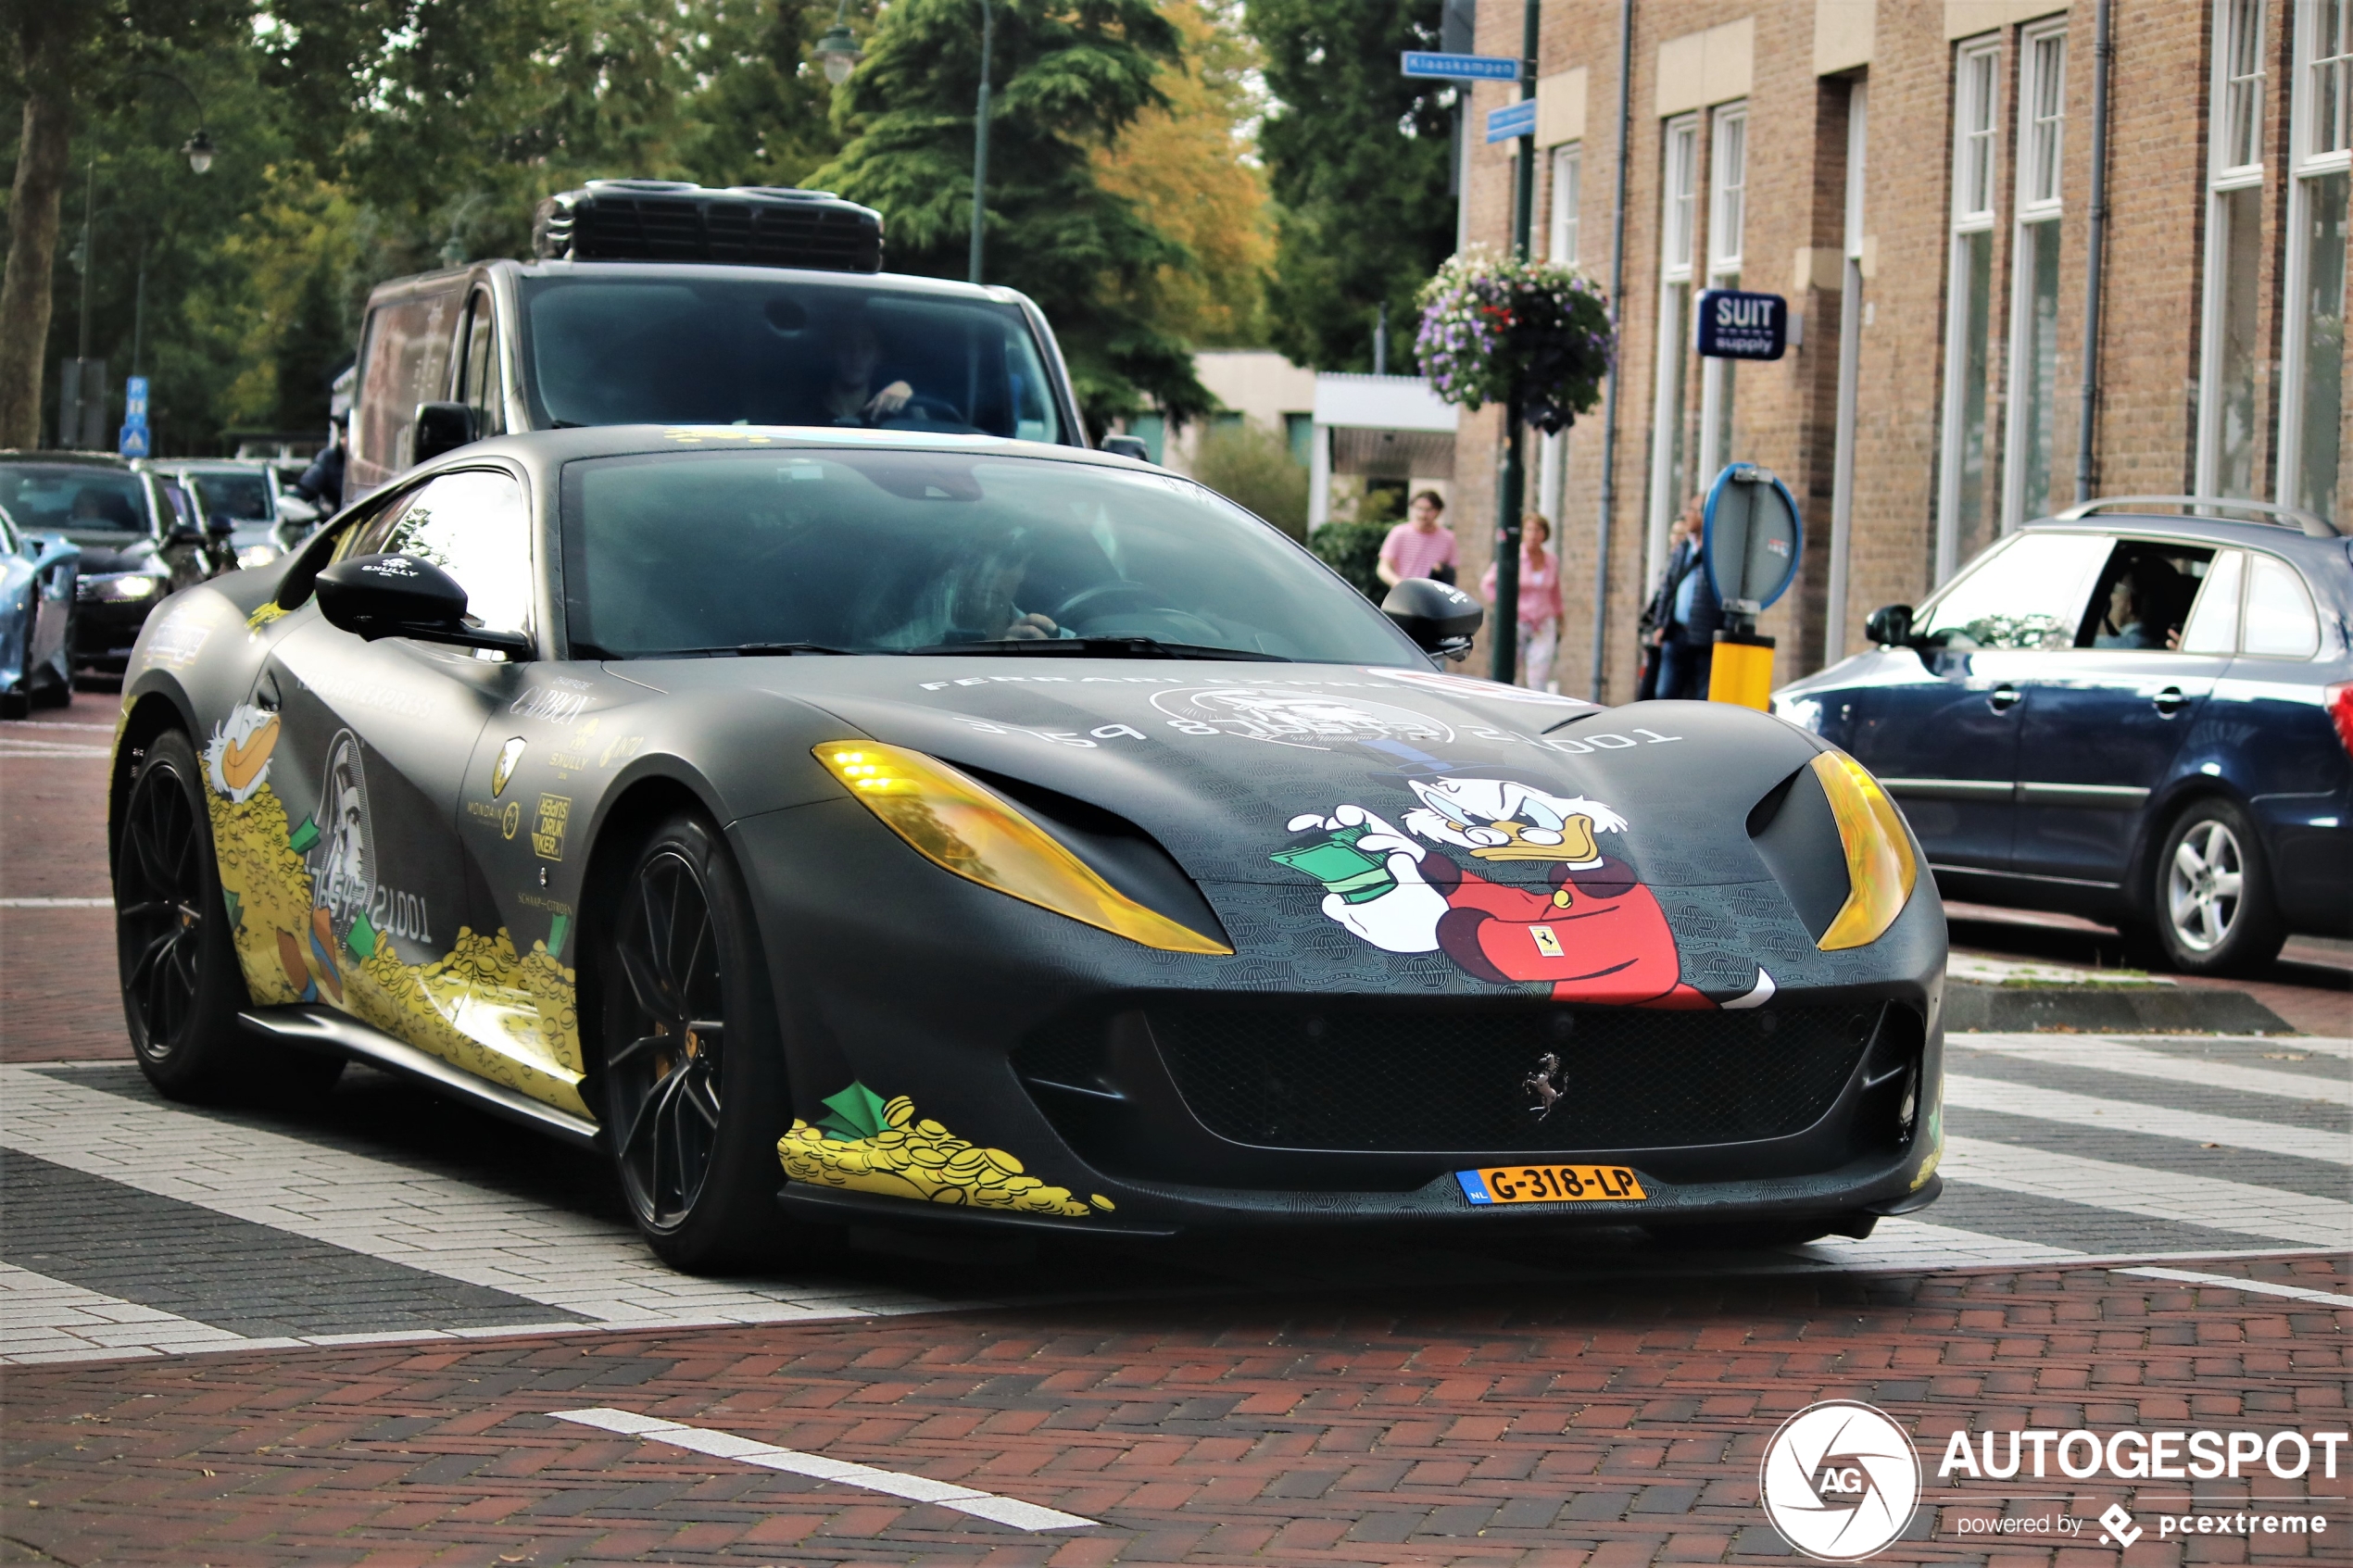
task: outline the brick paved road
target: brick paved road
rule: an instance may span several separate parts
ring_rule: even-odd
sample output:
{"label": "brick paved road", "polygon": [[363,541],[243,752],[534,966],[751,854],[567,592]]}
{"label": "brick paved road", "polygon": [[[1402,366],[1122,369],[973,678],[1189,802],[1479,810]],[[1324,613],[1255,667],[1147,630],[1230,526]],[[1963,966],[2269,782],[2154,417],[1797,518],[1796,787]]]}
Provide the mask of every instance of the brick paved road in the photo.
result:
{"label": "brick paved road", "polygon": [[[1945,1199],[1864,1242],[1700,1257],[1658,1253],[1627,1234],[1568,1248],[1297,1247],[1051,1253],[1019,1266],[967,1255],[833,1254],[765,1280],[693,1281],[661,1271],[629,1234],[600,1164],[358,1070],[324,1105],[297,1113],[170,1106],[128,1064],[111,979],[105,884],[97,787],[112,710],[85,697],[48,726],[0,725],[0,1346],[8,1443],[0,1560],[94,1562],[1558,1562],[1591,1568],[1782,1553],[1755,1504],[1755,1454],[1780,1417],[1818,1396],[1874,1399],[1935,1446],[1953,1425],[2343,1424],[2353,1280],[2353,1041],[1974,1035],[1952,1041]],[[697,1424],[721,1448],[752,1441],[905,1472],[918,1489],[950,1482],[1102,1522],[1059,1537],[547,1419],[585,1406]],[[2053,1549],[2022,1537],[1963,1539],[1956,1498],[1931,1492],[1918,1556],[2048,1561]],[[2201,1543],[2187,1555],[2352,1560],[2353,1519],[2337,1509],[2334,1537]],[[2163,1508],[2154,1496],[2045,1493],[2011,1509]],[[2184,1556],[2152,1535],[2126,1552],[2128,1568]],[[2214,1284],[2118,1274],[2154,1263]]]}

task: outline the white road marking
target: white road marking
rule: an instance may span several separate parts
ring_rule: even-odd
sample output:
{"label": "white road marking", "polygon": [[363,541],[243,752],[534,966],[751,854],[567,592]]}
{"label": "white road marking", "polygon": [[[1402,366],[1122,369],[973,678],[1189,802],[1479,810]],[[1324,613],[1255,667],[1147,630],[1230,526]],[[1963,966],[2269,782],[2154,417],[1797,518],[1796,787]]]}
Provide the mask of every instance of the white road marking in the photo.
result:
{"label": "white road marking", "polygon": [[2014,1265],[2080,1261],[2084,1253],[2031,1241],[2002,1237],[1900,1216],[1880,1220],[1869,1238],[1827,1237],[1787,1249],[1797,1256],[1831,1261],[1844,1269],[1905,1270]]}
{"label": "white road marking", "polygon": [[2090,1097],[1994,1079],[1948,1074],[1944,1087],[1945,1104],[2095,1128],[2104,1128],[2282,1154],[2353,1167],[2353,1130],[2324,1131]]}
{"label": "white road marking", "polygon": [[2254,1279],[2160,1267],[2140,1266],[2113,1269],[2113,1273],[2230,1288],[2248,1292],[2311,1301],[2337,1307],[2353,1308],[2353,1296]]}
{"label": "white road marking", "polygon": [[103,759],[112,756],[112,748],[77,746],[57,742],[24,741],[0,736],[0,759],[15,757],[31,758],[67,758]]}
{"label": "white road marking", "polygon": [[0,1261],[0,1364],[31,1364],[292,1345],[291,1339],[260,1340],[67,1283]]}
{"label": "white road marking", "polygon": [[648,1327],[806,1320],[941,1309],[948,1302],[890,1287],[709,1281],[677,1273],[660,1262],[628,1226],[509,1197],[456,1179],[83,1087],[21,1066],[0,1065],[0,1145],[68,1168],[308,1238],[581,1314],[598,1324]]}
{"label": "white road marking", "polygon": [[0,897],[0,908],[23,909],[113,908],[113,900],[109,897]]}
{"label": "white road marking", "polygon": [[1959,1053],[1981,1050],[2067,1066],[2300,1100],[2322,1100],[2353,1109],[2353,1079],[2346,1082],[2171,1055],[2100,1036],[1985,1034],[1949,1035],[1947,1045]]}
{"label": "white road marking", "polygon": [[79,731],[112,734],[117,727],[110,724],[88,724],[65,721],[15,721],[0,723],[0,736],[14,735],[25,730],[57,730]]}
{"label": "white road marking", "polygon": [[1101,1523],[1025,1501],[905,1473],[890,1471],[786,1449],[716,1430],[696,1427],[610,1408],[589,1408],[551,1413],[557,1419],[715,1457],[944,1507],[1021,1529],[1038,1531],[1091,1527]]}
{"label": "white road marking", "polygon": [[1948,1136],[1941,1173],[1950,1180],[2134,1214],[2323,1248],[2353,1248],[2353,1203],[2224,1180],[2096,1160],[1965,1137]]}

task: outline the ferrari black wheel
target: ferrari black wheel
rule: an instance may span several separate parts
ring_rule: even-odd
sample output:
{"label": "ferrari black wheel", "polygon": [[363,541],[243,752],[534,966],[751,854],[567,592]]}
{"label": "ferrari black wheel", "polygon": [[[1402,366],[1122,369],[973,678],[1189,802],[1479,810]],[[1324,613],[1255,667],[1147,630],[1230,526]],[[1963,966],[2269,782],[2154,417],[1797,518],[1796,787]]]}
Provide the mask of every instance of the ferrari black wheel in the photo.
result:
{"label": "ferrari black wheel", "polygon": [[654,832],[635,859],[599,955],[604,997],[600,1024],[606,1135],[633,1217],[653,1249],[673,1267],[713,1273],[756,1261],[771,1250],[781,1229],[773,1197],[782,1179],[774,1149],[789,1121],[781,1051],[747,899],[717,831],[698,816],[679,815]]}
{"label": "ferrari black wheel", "polygon": [[115,860],[115,897],[120,972],[127,1024],[139,1065],[159,1091],[174,1098],[199,1098],[229,1087],[241,1063],[235,1014],[246,998],[222,909],[197,757],[184,734],[170,730],[149,743],[130,786]]}

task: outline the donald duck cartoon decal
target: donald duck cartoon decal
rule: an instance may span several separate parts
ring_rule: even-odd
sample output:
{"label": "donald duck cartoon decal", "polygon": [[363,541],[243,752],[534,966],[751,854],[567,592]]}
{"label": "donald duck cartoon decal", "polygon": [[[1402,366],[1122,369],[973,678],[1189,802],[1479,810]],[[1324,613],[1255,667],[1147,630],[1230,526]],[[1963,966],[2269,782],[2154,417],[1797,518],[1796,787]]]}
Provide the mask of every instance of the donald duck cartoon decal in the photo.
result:
{"label": "donald duck cartoon decal", "polygon": [[[1493,984],[1544,983],[1560,1001],[1667,1009],[1707,1009],[1720,1005],[1682,981],[1674,935],[1655,897],[1625,861],[1603,853],[1596,835],[1626,832],[1626,820],[1609,806],[1583,797],[1563,797],[1502,778],[1409,779],[1419,804],[1403,815],[1403,832],[1360,804],[1294,816],[1287,825],[1293,834],[1320,829],[1326,838],[1277,852],[1272,859],[1324,882],[1323,913],[1374,947],[1396,953],[1441,952],[1466,973]],[[1476,864],[1532,862],[1544,868],[1540,882],[1498,881],[1430,846],[1461,850]],[[1773,994],[1773,981],[1760,968],[1754,988],[1722,1007],[1757,1007]]]}

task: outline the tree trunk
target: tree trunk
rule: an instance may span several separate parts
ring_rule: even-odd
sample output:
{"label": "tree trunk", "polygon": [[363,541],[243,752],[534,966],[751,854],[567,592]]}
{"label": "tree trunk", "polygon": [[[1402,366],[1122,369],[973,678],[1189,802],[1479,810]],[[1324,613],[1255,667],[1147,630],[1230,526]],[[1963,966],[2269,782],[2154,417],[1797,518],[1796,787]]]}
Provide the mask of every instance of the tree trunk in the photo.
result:
{"label": "tree trunk", "polygon": [[40,445],[46,350],[52,310],[52,283],[63,187],[69,175],[72,104],[65,63],[70,46],[67,29],[51,25],[23,39],[27,93],[9,217],[9,246],[4,280],[0,280],[0,448],[33,448]]}

